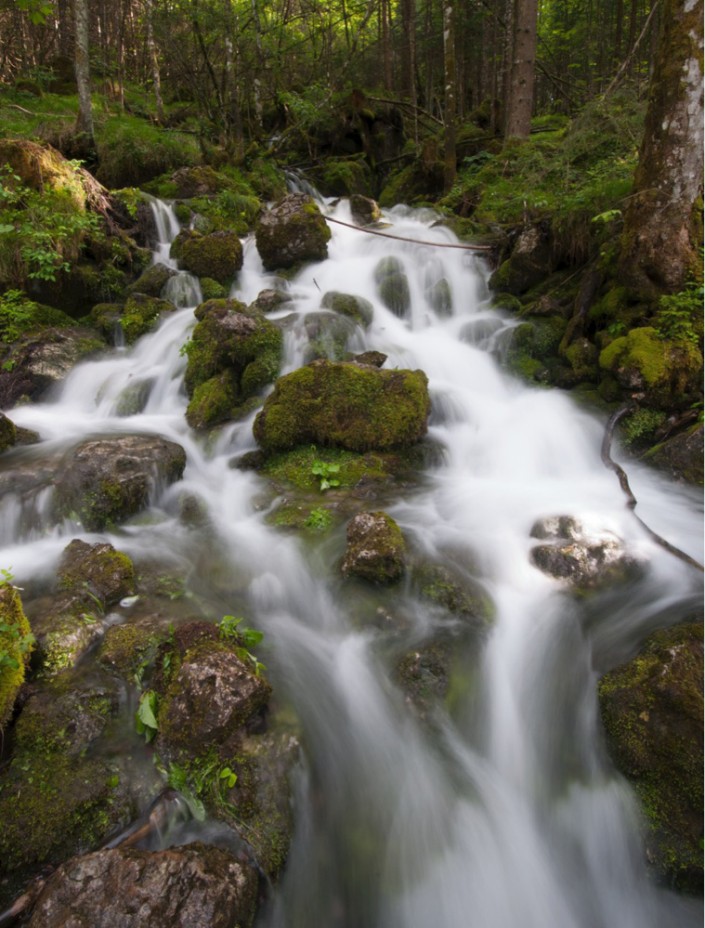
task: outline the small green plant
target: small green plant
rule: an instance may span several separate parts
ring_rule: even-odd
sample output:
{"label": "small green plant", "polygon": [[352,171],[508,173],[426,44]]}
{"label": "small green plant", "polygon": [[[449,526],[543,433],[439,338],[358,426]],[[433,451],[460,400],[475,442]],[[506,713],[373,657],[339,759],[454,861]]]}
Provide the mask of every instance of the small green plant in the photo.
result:
{"label": "small green plant", "polygon": [[305,527],[314,531],[324,531],[330,526],[332,519],[331,513],[327,510],[319,507],[312,510],[304,523]]}
{"label": "small green plant", "polygon": [[136,729],[138,734],[143,735],[147,743],[151,742],[157,734],[158,728],[158,722],[156,717],[158,706],[158,697],[156,692],[152,690],[147,690],[141,695],[139,704],[136,715]]}
{"label": "small green plant", "polygon": [[244,663],[253,665],[255,675],[259,676],[262,671],[267,668],[251,653],[249,649],[256,646],[263,640],[264,634],[257,630],[242,625],[243,619],[232,615],[225,615],[218,624],[220,634],[223,639],[233,641],[236,645],[234,649],[236,654]]}
{"label": "small green plant", "polygon": [[238,778],[236,774],[228,765],[220,770],[219,777],[220,781],[225,781],[225,785],[230,789],[234,787]]}
{"label": "small green plant", "polygon": [[332,487],[336,487],[340,485],[340,481],[331,475],[339,473],[340,465],[328,463],[321,460],[315,460],[311,468],[311,473],[320,478],[320,490],[324,491]]}
{"label": "small green plant", "polygon": [[679,293],[662,296],[659,301],[659,307],[656,317],[656,327],[662,337],[675,340],[683,340],[697,345],[702,337],[702,315],[704,290],[702,285],[692,283]]}

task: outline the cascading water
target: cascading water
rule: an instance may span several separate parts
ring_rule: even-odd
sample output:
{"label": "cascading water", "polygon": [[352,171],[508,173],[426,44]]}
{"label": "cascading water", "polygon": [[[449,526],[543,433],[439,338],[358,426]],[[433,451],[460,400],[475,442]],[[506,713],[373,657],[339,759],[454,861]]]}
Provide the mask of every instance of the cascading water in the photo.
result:
{"label": "cascading water", "polygon": [[[375,606],[347,593],[336,566],[345,543],[339,531],[305,544],[268,526],[260,508],[261,478],[228,466],[234,456],[254,448],[251,420],[228,425],[206,441],[186,426],[181,347],[188,338],[199,294],[188,274],[171,279],[169,296],[180,308],[136,346],[77,367],[55,400],[10,411],[16,424],[39,431],[43,443],[24,453],[43,454],[97,434],[157,433],[184,446],[188,459],[183,482],[153,499],[150,520],[135,520],[106,537],[137,562],[156,555],[175,564],[214,612],[227,605],[227,583],[211,589],[209,551],[246,592],[249,623],[264,629],[269,646],[268,669],[276,691],[292,704],[304,730],[305,760],[296,782],[296,832],[285,875],[258,924],[265,928],[319,925],[352,928],[461,928],[689,928],[701,923],[702,906],[652,886],[642,862],[636,803],[601,751],[595,687],[599,674],[626,657],[651,629],[683,619],[699,596],[699,579],[690,568],[653,543],[629,512],[616,479],[599,460],[603,425],[560,392],[528,388],[503,373],[493,352],[511,323],[490,307],[481,265],[466,252],[392,242],[335,225],[327,260],[303,269],[287,286],[292,300],[271,318],[287,318],[285,371],[302,364],[306,341],[296,320],[320,308],[321,294],[332,289],[365,297],[375,308],[370,330],[355,332],[351,350],[375,349],[389,355],[385,366],[425,370],[434,404],[429,436],[439,452],[418,485],[386,506],[418,553],[440,562],[449,559],[480,581],[495,606],[494,624],[481,653],[457,639],[452,710],[421,724],[392,680],[393,658],[429,638],[447,621],[403,587],[383,607],[397,614],[393,632],[369,617]],[[530,529],[537,518],[565,513],[618,535],[649,565],[639,582],[581,605],[532,565]],[[24,519],[20,500],[5,498],[0,565],[9,565],[22,587],[51,572],[76,525],[42,525],[42,499]],[[642,518],[689,554],[702,558],[700,497],[631,462],[628,468]],[[400,319],[381,303],[373,270],[385,255],[401,261],[409,283],[411,315]],[[442,242],[455,241],[431,213],[397,208],[385,216],[399,236]],[[252,238],[233,294],[249,304],[263,288],[282,283],[264,273]],[[199,498],[210,528],[207,543],[179,518],[178,496],[185,491]],[[179,228],[170,209],[155,203],[161,241],[154,258],[168,264],[168,243]],[[141,412],[126,415],[124,398],[142,390]],[[350,222],[349,205],[323,207]]]}

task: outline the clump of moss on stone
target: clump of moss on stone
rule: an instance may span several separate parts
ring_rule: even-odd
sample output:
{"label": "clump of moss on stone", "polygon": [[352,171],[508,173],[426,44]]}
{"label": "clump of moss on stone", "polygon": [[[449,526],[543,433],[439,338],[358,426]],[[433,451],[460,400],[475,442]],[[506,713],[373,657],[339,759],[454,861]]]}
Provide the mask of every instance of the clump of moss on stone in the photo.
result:
{"label": "clump of moss on stone", "polygon": [[142,293],[134,293],[128,298],[119,321],[127,343],[132,344],[140,337],[155,327],[161,314],[175,311],[174,305],[169,301],[146,295]]}
{"label": "clump of moss on stone", "polygon": [[322,307],[351,318],[359,325],[366,329],[371,323],[373,316],[373,308],[371,303],[363,298],[354,295],[333,291],[326,292],[321,301]]}
{"label": "clump of moss on stone", "polygon": [[212,278],[222,284],[228,284],[242,267],[243,259],[242,245],[236,232],[217,231],[206,235],[192,233],[184,240],[179,251],[179,260],[184,269],[200,277]]}
{"label": "clump of moss on stone", "polygon": [[312,363],[279,379],[254,423],[255,438],[266,453],[290,450],[299,445],[317,444],[361,452],[376,450],[382,451],[417,442],[425,435],[430,407],[426,375],[420,371],[398,370],[391,371],[321,360]]}
{"label": "clump of moss on stone", "polygon": [[677,626],[654,633],[632,661],[606,674],[600,681],[598,689],[601,714],[609,750],[614,763],[633,785],[641,802],[648,830],[646,835],[647,855],[661,875],[676,887],[690,891],[702,891],[703,793],[702,761],[703,745],[703,629],[700,623]]}
{"label": "clump of moss on stone", "polygon": [[1,734],[11,716],[17,694],[25,678],[25,672],[34,641],[29,624],[23,608],[19,592],[9,581],[5,580],[0,585],[0,732]]}

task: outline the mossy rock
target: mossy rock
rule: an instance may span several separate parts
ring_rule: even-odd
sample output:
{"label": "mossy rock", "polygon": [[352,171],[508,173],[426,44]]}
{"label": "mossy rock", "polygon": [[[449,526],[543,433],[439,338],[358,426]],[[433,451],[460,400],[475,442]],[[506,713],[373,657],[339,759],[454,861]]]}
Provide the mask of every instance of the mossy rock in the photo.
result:
{"label": "mossy rock", "polygon": [[662,630],[651,636],[634,659],[601,677],[598,689],[601,715],[610,754],[616,766],[633,785],[641,802],[647,826],[646,838],[647,856],[662,878],[675,887],[692,892],[703,892],[703,783],[702,768],[703,746],[703,630],[701,622]]}
{"label": "mossy rock", "polygon": [[389,256],[380,260],[374,271],[374,277],[380,299],[388,309],[400,318],[406,318],[410,312],[411,300],[409,285],[402,263],[397,257]]}
{"label": "mossy rock", "polygon": [[369,487],[387,485],[393,478],[397,462],[394,455],[369,453],[363,454],[341,449],[327,448],[307,444],[289,451],[272,455],[266,458],[259,469],[261,473],[282,487],[293,487],[306,491],[320,491],[321,477],[316,471],[319,464],[338,468],[333,473],[340,489],[347,489],[361,485]]}
{"label": "mossy rock", "polygon": [[259,220],[255,228],[256,245],[266,270],[287,269],[306,261],[319,261],[327,258],[327,244],[331,236],[331,232],[315,202],[311,197],[303,194],[290,194],[263,215]]}
{"label": "mossy rock", "polygon": [[17,440],[17,429],[14,422],[2,413],[0,413],[0,453],[13,446]]}
{"label": "mossy rock", "polygon": [[160,317],[164,313],[172,313],[175,309],[174,304],[169,301],[139,293],[134,293],[128,298],[119,321],[127,343],[132,344],[139,338],[156,327]]}
{"label": "mossy rock", "polygon": [[18,590],[6,581],[0,584],[0,737],[10,719],[18,692],[25,678],[25,671],[33,645],[33,639],[29,623],[25,614]]}
{"label": "mossy rock", "polygon": [[215,299],[225,299],[228,295],[228,290],[226,286],[218,281],[210,277],[201,277],[199,282],[200,284],[202,297],[204,301]]}
{"label": "mossy rock", "polygon": [[427,378],[423,372],[403,370],[388,371],[345,363],[315,361],[310,364],[279,379],[254,422],[254,436],[266,453],[290,450],[299,445],[312,444],[339,447],[354,451],[386,450],[420,441],[426,433],[430,404]]}
{"label": "mossy rock", "polygon": [[73,202],[76,209],[83,211],[86,206],[86,195],[81,179],[80,173],[76,171],[74,166],[53,148],[25,139],[6,139],[0,139],[0,164],[9,165],[25,186],[41,192],[48,187],[65,193]]}
{"label": "mossy rock", "polygon": [[404,575],[406,568],[406,547],[403,535],[397,523],[387,514],[381,511],[358,513],[347,525],[347,544],[341,567],[342,574],[347,577],[356,577],[375,584],[386,585],[398,582]]}
{"label": "mossy rock", "polygon": [[219,190],[230,185],[229,180],[217,172],[210,165],[199,165],[180,168],[171,174],[170,179],[174,192],[174,197],[181,200],[206,195],[216,194]]}
{"label": "mossy rock", "polygon": [[80,539],[75,539],[64,549],[57,571],[60,588],[65,591],[80,594],[87,592],[99,601],[102,609],[115,604],[124,597],[134,593],[135,583],[134,565],[128,555],[117,550],[109,543],[88,544]]}
{"label": "mossy rock", "polygon": [[525,293],[530,290],[551,274],[555,268],[556,263],[550,239],[545,231],[535,225],[521,232],[510,255],[490,277],[489,284],[490,289],[517,295]]}
{"label": "mossy rock", "polygon": [[121,624],[108,627],[102,640],[97,659],[100,664],[114,672],[125,680],[133,680],[142,668],[152,663],[158,647],[168,636],[168,632],[152,624]]}
{"label": "mossy rock", "polygon": [[471,626],[483,631],[489,628],[494,616],[494,606],[489,596],[477,581],[460,575],[449,567],[437,564],[420,564],[413,571],[413,584],[421,598],[442,608],[452,615],[462,619]]}
{"label": "mossy rock", "polygon": [[115,339],[116,333],[121,330],[121,320],[125,308],[123,303],[99,303],[93,306],[90,312],[90,318],[91,322],[105,338],[112,342]]}
{"label": "mossy rock", "polygon": [[192,234],[184,240],[179,249],[178,260],[183,268],[199,277],[211,278],[222,284],[231,282],[236,273],[241,269],[243,261],[242,245],[236,232],[218,231],[206,235]]}
{"label": "mossy rock", "polygon": [[328,312],[314,312],[306,314],[303,321],[303,326],[308,339],[308,345],[304,352],[304,362],[308,363],[314,360],[323,359],[341,361],[349,358],[348,345],[350,339],[354,337],[356,330],[356,324],[351,318]]}
{"label": "mossy rock", "polygon": [[336,291],[327,291],[321,301],[321,307],[348,317],[365,329],[372,323],[374,311],[372,304],[367,300],[357,296]]}
{"label": "mossy rock", "polygon": [[154,297],[159,297],[168,280],[177,273],[174,269],[158,262],[148,267],[126,291],[128,295],[135,293],[139,293]]}
{"label": "mossy rock", "polygon": [[353,220],[360,225],[371,225],[378,222],[381,218],[381,210],[375,200],[360,194],[354,193],[350,196],[350,207]]}
{"label": "mossy rock", "polygon": [[686,340],[663,339],[654,327],[641,327],[632,330],[626,335],[616,339],[601,351],[599,362],[601,368],[614,374],[623,388],[646,398],[650,405],[667,409],[680,408],[691,403],[701,392],[702,382],[703,357],[698,347]]}
{"label": "mossy rock", "polygon": [[251,311],[237,300],[210,300],[200,305],[195,312],[198,322],[187,345],[188,362],[184,380],[187,392],[191,399],[186,417],[194,428],[204,428],[238,416],[248,404],[264,387],[275,379],[279,369],[283,341],[281,330],[260,313]]}
{"label": "mossy rock", "polygon": [[647,462],[667,473],[673,478],[697,486],[703,486],[704,480],[704,469],[703,465],[704,455],[703,424],[699,423],[686,430],[660,443],[649,450],[644,457]]}
{"label": "mossy rock", "polygon": [[506,363],[510,370],[527,380],[540,383],[555,383],[558,370],[563,362],[558,356],[559,347],[567,325],[566,320],[558,316],[544,318],[533,318],[522,323],[512,330],[506,355]]}

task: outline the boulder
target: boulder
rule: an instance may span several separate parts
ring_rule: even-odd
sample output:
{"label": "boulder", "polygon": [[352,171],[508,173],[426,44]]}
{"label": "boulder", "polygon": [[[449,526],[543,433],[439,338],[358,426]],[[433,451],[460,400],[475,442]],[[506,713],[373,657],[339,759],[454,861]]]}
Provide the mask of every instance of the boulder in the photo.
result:
{"label": "boulder", "polygon": [[0,370],[0,408],[10,408],[24,401],[41,399],[50,388],[62,382],[78,362],[104,349],[106,343],[98,338],[95,330],[79,327],[69,329],[49,328],[22,338],[14,344],[6,364],[12,368]]}
{"label": "boulder", "polygon": [[139,293],[154,297],[159,297],[167,281],[177,273],[174,269],[158,262],[145,269],[135,282],[128,287],[126,292],[129,294],[135,293]]}
{"label": "boulder", "polygon": [[179,251],[178,259],[182,268],[199,277],[210,278],[222,284],[230,283],[243,264],[243,250],[239,237],[235,232],[225,231],[216,231],[202,236],[194,231],[184,240]]}
{"label": "boulder", "polygon": [[79,539],[74,539],[64,550],[57,572],[60,587],[66,591],[87,592],[100,601],[103,610],[125,597],[134,593],[135,579],[134,567],[130,558],[125,554],[118,551],[109,543],[89,544]]}
{"label": "boulder", "polygon": [[143,335],[155,328],[162,314],[174,312],[175,306],[171,301],[142,293],[133,293],[128,299],[123,309],[119,320],[126,342],[132,344]]}
{"label": "boulder", "polygon": [[15,424],[4,414],[0,413],[0,453],[15,445],[17,438],[17,430]]}
{"label": "boulder", "polygon": [[542,518],[532,526],[531,537],[547,541],[532,548],[530,555],[533,564],[548,575],[565,582],[573,589],[584,592],[610,586],[634,577],[640,569],[640,561],[626,550],[621,539],[612,533],[603,529],[590,531],[577,520],[568,516]]}
{"label": "boulder", "polygon": [[342,293],[335,291],[328,291],[321,300],[321,307],[351,318],[356,323],[366,329],[372,322],[374,310],[372,304],[363,298],[354,295]]}
{"label": "boulder", "polygon": [[687,408],[699,397],[702,387],[703,358],[698,346],[686,340],[663,339],[654,327],[633,328],[625,335],[614,340],[600,352],[599,366],[614,375],[622,388],[638,399],[645,399],[647,405],[668,410]]}
{"label": "boulder", "polygon": [[703,783],[702,768],[703,746],[703,624],[699,622],[658,631],[649,638],[634,659],[604,675],[598,686],[600,710],[610,756],[617,767],[633,786],[642,804],[647,827],[645,835],[647,857],[662,879],[681,890],[703,893]]}
{"label": "boulder", "polygon": [[349,340],[355,335],[356,327],[355,323],[352,319],[329,312],[314,312],[306,314],[303,320],[303,328],[309,343],[304,352],[304,363],[319,359],[326,359],[336,361],[341,361],[347,358]]}
{"label": "boulder", "polygon": [[258,881],[257,872],[223,849],[195,842],[188,845],[155,852],[126,848],[104,850],[73,859],[62,865],[47,883],[36,904],[29,924],[30,928],[80,928],[99,925],[103,928],[191,928],[198,925],[213,928],[251,928],[257,905]]}
{"label": "boulder", "polygon": [[347,545],[341,568],[343,575],[347,577],[354,576],[378,584],[388,584],[396,582],[401,579],[405,571],[405,543],[401,530],[394,520],[385,512],[360,512],[347,525]]}
{"label": "boulder", "polygon": [[530,226],[520,233],[515,243],[510,256],[490,277],[489,285],[492,290],[516,295],[524,293],[543,281],[555,269],[556,261],[550,238],[546,232],[537,226]]}
{"label": "boulder", "polygon": [[217,173],[211,166],[205,165],[189,166],[180,168],[172,174],[170,180],[174,187],[174,198],[179,199],[190,199],[196,197],[212,195],[216,193],[228,184],[227,180]]}
{"label": "boulder", "polygon": [[696,485],[702,486],[704,479],[704,443],[703,439],[704,431],[702,424],[698,424],[685,431],[671,437],[650,450],[645,456],[645,460],[675,479]]}
{"label": "boulder", "polygon": [[418,442],[425,436],[430,405],[426,375],[421,371],[385,370],[349,363],[342,363],[318,360],[279,379],[254,422],[254,435],[261,447],[268,453],[289,450],[298,445],[314,444],[344,448],[353,451],[385,450]]}
{"label": "boulder", "polygon": [[381,211],[376,201],[360,194],[352,194],[350,197],[350,207],[353,220],[360,225],[370,225],[379,221],[381,217]]}
{"label": "boulder", "polygon": [[195,312],[199,321],[187,346],[188,362],[184,381],[190,400],[186,415],[188,423],[195,428],[206,428],[235,417],[248,409],[247,402],[258,395],[261,389],[274,380],[279,369],[282,345],[282,334],[279,328],[260,313],[251,311],[237,300],[211,300],[200,305]]}
{"label": "boulder", "polygon": [[0,738],[12,713],[16,698],[25,677],[25,668],[28,662],[34,640],[32,636],[30,626],[24,611],[18,589],[4,581],[0,586],[0,653],[4,658],[0,668]]}
{"label": "boulder", "polygon": [[251,304],[250,308],[259,312],[268,313],[280,309],[283,304],[291,302],[292,298],[289,294],[275,289],[265,289],[260,292],[254,302]]}
{"label": "boulder", "polygon": [[389,256],[380,261],[375,268],[374,277],[377,286],[379,297],[384,304],[395,315],[401,318],[408,317],[411,306],[411,299],[408,281],[401,262],[397,257]]}
{"label": "boulder", "polygon": [[261,216],[255,228],[256,245],[266,270],[286,269],[305,261],[320,261],[327,257],[327,245],[331,234],[323,216],[312,198],[304,194],[289,194]]}
{"label": "boulder", "polygon": [[186,460],[185,452],[181,446],[157,436],[143,435],[126,435],[118,437],[85,441],[68,453],[56,477],[54,508],[58,516],[78,518],[88,531],[100,531],[109,526],[121,523],[146,507],[153,492],[182,478]]}

